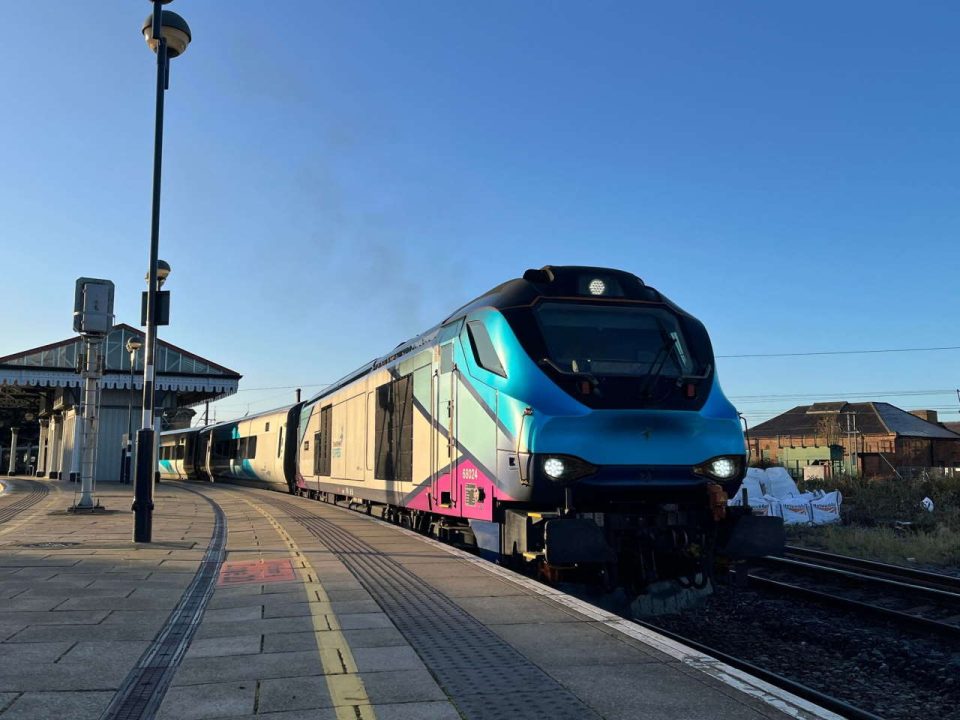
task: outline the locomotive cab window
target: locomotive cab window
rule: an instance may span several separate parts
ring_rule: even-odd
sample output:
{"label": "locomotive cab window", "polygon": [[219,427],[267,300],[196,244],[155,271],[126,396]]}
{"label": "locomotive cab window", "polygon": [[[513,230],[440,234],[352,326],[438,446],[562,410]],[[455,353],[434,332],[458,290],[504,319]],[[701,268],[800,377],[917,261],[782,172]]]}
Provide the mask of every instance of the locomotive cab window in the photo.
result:
{"label": "locomotive cab window", "polygon": [[563,372],[611,376],[644,376],[653,373],[667,377],[681,377],[700,374],[703,370],[693,357],[677,318],[666,310],[655,308],[556,303],[547,302],[536,308],[535,313],[547,352],[547,360]]}
{"label": "locomotive cab window", "polygon": [[469,321],[467,325],[468,336],[475,360],[478,366],[502,377],[507,376],[495,347],[484,324],[479,321]]}

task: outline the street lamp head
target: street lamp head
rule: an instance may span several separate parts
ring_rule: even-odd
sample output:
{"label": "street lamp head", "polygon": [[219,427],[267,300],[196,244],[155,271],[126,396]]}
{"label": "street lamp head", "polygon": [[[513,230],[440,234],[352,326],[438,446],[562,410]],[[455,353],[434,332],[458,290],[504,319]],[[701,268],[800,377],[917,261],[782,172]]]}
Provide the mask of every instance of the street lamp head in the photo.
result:
{"label": "street lamp head", "polygon": [[142,343],[137,337],[131,337],[127,339],[125,346],[128,353],[134,353],[138,351],[142,348]]}
{"label": "street lamp head", "polygon": [[[192,38],[190,29],[186,21],[178,14],[171,11],[161,10],[162,36],[167,42],[168,57],[176,57],[184,53]],[[144,22],[142,32],[150,49],[156,52],[159,43],[153,34],[153,14],[151,13]]]}
{"label": "street lamp head", "polygon": [[[169,275],[171,271],[170,265],[165,261],[161,259],[157,259],[157,276],[158,286],[162,286]],[[150,276],[149,271],[145,274],[145,280],[148,284]]]}

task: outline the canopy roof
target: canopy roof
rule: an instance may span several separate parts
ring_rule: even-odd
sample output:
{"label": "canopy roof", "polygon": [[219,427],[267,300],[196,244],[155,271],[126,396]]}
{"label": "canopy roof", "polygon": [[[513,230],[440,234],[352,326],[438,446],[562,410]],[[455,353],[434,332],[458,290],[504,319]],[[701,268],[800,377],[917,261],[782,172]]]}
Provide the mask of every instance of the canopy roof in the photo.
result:
{"label": "canopy roof", "polygon": [[[62,341],[0,357],[0,406],[16,403],[19,408],[29,411],[30,399],[35,397],[37,404],[44,388],[74,388],[83,385],[77,364],[82,340],[78,335]],[[178,406],[190,406],[218,399],[236,393],[241,375],[237,372],[159,339],[155,360],[157,389],[178,393]],[[124,346],[131,336],[145,342],[143,332],[127,324],[116,324],[105,338],[103,347],[104,369],[101,385],[102,389],[129,389],[131,385],[130,357]],[[138,353],[133,376],[134,388],[143,388],[143,350]]]}

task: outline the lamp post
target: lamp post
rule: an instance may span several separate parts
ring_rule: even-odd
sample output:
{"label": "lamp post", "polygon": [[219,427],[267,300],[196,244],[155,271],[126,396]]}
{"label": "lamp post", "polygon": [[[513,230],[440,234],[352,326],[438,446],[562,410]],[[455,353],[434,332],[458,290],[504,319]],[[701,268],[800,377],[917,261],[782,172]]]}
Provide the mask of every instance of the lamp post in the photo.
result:
{"label": "lamp post", "polygon": [[123,484],[130,484],[133,448],[132,427],[132,413],[134,389],[134,375],[137,355],[143,344],[139,339],[132,337],[127,340],[125,347],[130,357],[130,387],[128,395],[128,411],[126,440],[124,450],[123,466],[120,471]]}
{"label": "lamp post", "polygon": [[[134,514],[134,527],[133,538],[135,542],[150,542],[152,533],[153,490],[155,466],[153,464],[155,439],[154,425],[155,379],[154,364],[156,337],[157,290],[162,282],[158,266],[159,227],[164,96],[169,80],[169,60],[183,54],[192,39],[189,27],[184,19],[175,13],[161,9],[169,0],[152,0],[153,12],[142,25],[142,32],[149,48],[156,53],[157,69],[155,135],[150,259],[147,277],[148,286],[146,302],[146,341],[145,348],[142,428],[137,435],[137,455],[133,510]],[[167,266],[163,279],[170,270]]]}

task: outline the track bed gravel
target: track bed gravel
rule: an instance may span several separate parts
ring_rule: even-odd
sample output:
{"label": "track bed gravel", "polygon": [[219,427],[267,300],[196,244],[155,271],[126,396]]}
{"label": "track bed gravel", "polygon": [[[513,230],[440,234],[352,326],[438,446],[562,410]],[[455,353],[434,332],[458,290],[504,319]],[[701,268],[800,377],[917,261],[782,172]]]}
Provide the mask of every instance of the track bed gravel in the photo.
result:
{"label": "track bed gravel", "polygon": [[720,586],[703,606],[685,611],[682,615],[664,616],[648,620],[656,625],[762,667],[891,720],[931,718],[938,720],[960,720],[960,648],[955,641],[944,641],[845,611],[746,589]]}

